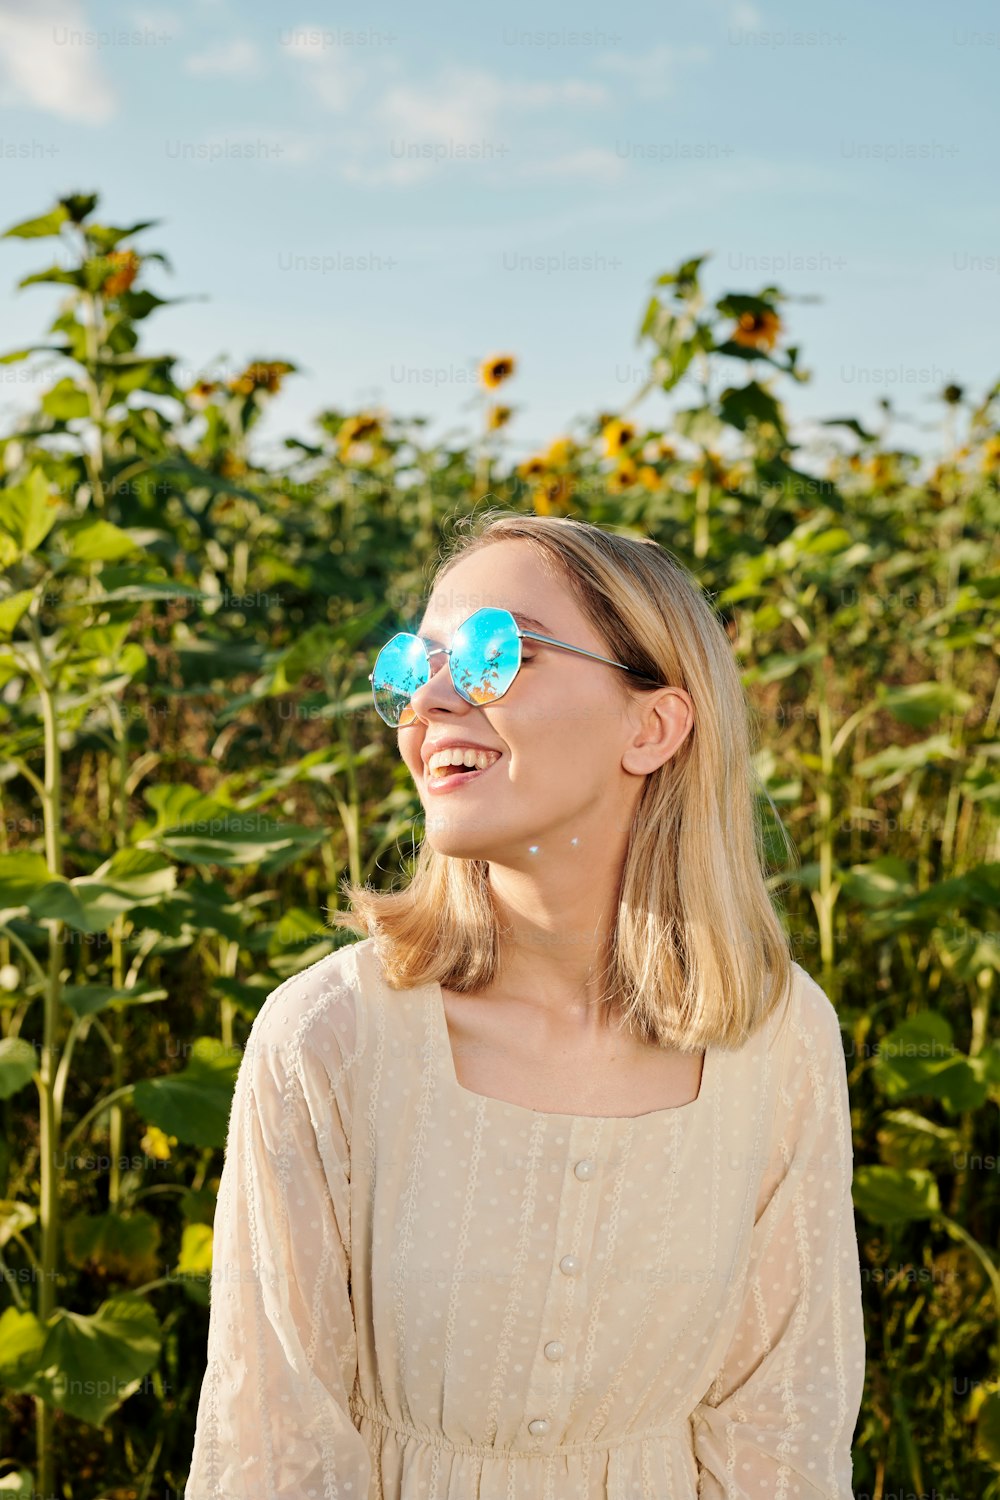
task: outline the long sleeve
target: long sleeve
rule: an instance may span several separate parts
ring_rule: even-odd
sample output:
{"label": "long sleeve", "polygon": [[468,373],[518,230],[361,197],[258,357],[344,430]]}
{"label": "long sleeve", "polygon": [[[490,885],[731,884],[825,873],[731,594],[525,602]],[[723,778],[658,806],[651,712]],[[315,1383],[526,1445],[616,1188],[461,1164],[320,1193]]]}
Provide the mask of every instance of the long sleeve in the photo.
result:
{"label": "long sleeve", "polygon": [[852,1442],[864,1385],[865,1350],[859,1257],[852,1201],[853,1152],[845,1057],[836,1012],[825,992],[800,969],[790,1004],[770,1158],[761,1187],[739,1317],[720,1370],[692,1416],[699,1500],[852,1500]]}
{"label": "long sleeve", "polygon": [[206,1373],[201,1390],[186,1500],[368,1500],[371,1456],[347,1408],[357,1366],[357,1341],[350,1297],[350,1147],[355,1015],[350,995],[310,975],[294,976],[272,992],[254,1021],[235,1087],[216,1208]]}

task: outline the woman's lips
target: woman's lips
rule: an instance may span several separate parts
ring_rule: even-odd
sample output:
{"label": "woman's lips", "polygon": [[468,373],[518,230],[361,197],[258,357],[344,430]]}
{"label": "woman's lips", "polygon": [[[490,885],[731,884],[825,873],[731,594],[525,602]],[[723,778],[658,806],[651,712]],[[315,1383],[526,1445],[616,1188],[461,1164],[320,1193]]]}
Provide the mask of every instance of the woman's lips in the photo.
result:
{"label": "woman's lips", "polygon": [[451,767],[447,775],[439,776],[427,772],[425,779],[428,791],[435,795],[457,790],[490,773],[502,759],[501,755],[489,766],[482,770],[475,768]]}

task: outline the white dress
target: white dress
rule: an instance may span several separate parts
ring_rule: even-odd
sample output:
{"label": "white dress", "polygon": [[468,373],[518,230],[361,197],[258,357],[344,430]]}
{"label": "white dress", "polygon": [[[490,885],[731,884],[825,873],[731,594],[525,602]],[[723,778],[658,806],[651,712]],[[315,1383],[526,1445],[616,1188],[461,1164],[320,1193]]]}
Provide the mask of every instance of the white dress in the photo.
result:
{"label": "white dress", "polygon": [[546,1113],[473,1093],[457,1083],[440,986],[389,990],[370,938],[343,947],[276,987],[256,1017],[238,1075],[216,1213],[208,1353],[185,1500],[814,1500],[851,1500],[851,1444],[866,1367],[859,1262],[851,1195],[852,1143],[844,1052],[836,1012],[827,996],[797,963],[787,1021],[779,1008],[740,1050],[707,1049],[699,1095],[692,1103],[628,1119]]}

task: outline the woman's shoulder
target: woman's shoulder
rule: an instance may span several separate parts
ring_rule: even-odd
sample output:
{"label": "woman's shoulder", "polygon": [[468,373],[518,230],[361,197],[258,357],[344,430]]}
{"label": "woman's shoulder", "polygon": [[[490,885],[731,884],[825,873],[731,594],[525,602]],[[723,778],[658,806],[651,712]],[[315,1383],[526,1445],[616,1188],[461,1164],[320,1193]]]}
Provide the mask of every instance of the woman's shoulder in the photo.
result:
{"label": "woman's shoulder", "polygon": [[253,1022],[246,1050],[274,1070],[277,1063],[286,1075],[298,1071],[304,1054],[321,1060],[328,1070],[350,1068],[363,1053],[367,1035],[366,1010],[362,1003],[370,939],[344,945],[285,979],[269,992]]}
{"label": "woman's shoulder", "polygon": [[843,1057],[843,1040],[838,1013],[828,994],[806,969],[793,959],[790,1004],[788,1010],[788,1021],[797,1046],[829,1062]]}

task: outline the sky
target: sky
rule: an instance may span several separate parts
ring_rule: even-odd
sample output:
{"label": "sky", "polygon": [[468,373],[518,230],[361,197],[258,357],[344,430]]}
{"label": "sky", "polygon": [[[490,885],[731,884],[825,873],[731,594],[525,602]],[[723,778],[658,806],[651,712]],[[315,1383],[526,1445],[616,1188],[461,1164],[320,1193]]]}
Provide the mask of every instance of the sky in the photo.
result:
{"label": "sky", "polygon": [[[371,0],[369,7],[239,0],[138,4],[91,0],[0,0],[0,229],[45,211],[64,192],[100,192],[100,222],[161,221],[134,244],[166,253],[172,270],[153,266],[148,285],[181,301],[148,320],[142,349],[179,355],[178,379],[236,371],[252,359],[288,359],[297,365],[260,426],[262,460],[289,434],[309,439],[317,411],[380,408],[429,419],[431,433],[472,433],[480,423],[475,368],[489,354],[513,353],[518,372],[503,390],[516,412],[508,434],[512,457],[523,458],[596,411],[618,412],[644,380],[648,354],[635,337],[655,276],[693,255],[709,255],[703,281],[711,297],[775,283],[798,298],[784,312],[811,383],[780,383],[799,437],[808,438],[821,419],[846,415],[877,423],[879,396],[889,395],[902,415],[893,440],[926,452],[939,440],[942,387],[954,381],[978,397],[1000,376],[1000,238],[996,178],[1000,14],[985,0],[961,0],[957,6],[887,0],[804,6],[787,0],[630,0],[605,8],[460,5]],[[14,289],[19,278],[51,262],[53,242],[0,240],[0,353],[38,340],[57,309],[57,288]],[[32,405],[44,380],[18,364],[0,367],[0,421]],[[684,385],[670,397],[654,391],[638,410],[652,426],[693,397]]]}

